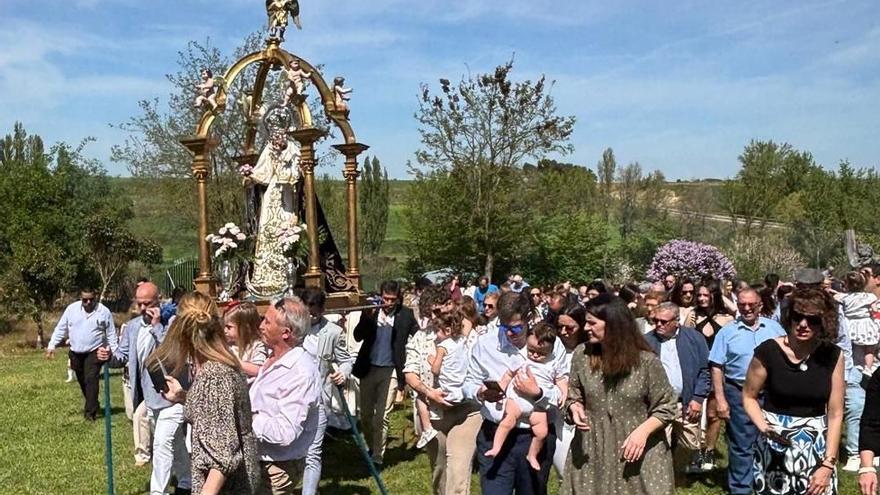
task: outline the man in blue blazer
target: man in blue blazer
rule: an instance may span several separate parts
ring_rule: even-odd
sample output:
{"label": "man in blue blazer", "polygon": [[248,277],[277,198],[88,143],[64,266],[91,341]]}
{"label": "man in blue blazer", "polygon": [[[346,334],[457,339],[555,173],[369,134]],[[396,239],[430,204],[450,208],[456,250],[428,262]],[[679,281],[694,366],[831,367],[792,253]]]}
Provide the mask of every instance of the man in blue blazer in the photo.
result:
{"label": "man in blue blazer", "polygon": [[[708,365],[709,350],[704,336],[695,329],[679,325],[680,308],[672,302],[665,302],[658,305],[655,311],[654,329],[645,335],[646,340],[660,358],[672,387],[679,395],[682,407],[682,413],[667,432],[671,441],[674,437],[677,444],[692,452],[699,452],[701,445],[701,434],[700,423],[703,404],[710,392],[710,377]],[[686,468],[687,472],[697,471],[702,461],[695,456],[691,465]]]}

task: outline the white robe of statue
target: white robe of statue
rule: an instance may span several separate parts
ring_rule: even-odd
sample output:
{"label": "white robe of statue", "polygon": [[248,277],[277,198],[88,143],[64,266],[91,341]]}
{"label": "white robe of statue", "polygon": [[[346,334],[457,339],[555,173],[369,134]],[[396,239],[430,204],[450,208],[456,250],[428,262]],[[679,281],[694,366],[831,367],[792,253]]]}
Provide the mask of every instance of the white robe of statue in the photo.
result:
{"label": "white robe of statue", "polygon": [[[300,150],[297,143],[290,140],[266,144],[250,177],[255,183],[267,186],[262,198],[256,242],[253,273],[248,285],[249,291],[254,295],[267,297],[278,295],[286,289],[287,281],[286,275],[288,260],[283,254],[279,237],[284,229],[297,223],[294,201],[296,184],[300,176]],[[279,149],[282,145],[286,142],[286,147]]]}

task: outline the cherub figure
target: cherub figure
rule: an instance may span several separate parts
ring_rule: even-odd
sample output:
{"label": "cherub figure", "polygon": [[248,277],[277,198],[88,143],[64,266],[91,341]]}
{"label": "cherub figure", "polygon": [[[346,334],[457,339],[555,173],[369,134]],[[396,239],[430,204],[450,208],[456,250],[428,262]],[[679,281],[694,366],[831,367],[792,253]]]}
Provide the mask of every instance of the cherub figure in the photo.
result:
{"label": "cherub figure", "polygon": [[298,0],[266,0],[266,6],[268,18],[269,37],[276,37],[284,42],[284,35],[288,22],[288,14],[293,20],[294,24],[298,29],[302,29],[299,17],[299,5]]}
{"label": "cherub figure", "polygon": [[198,92],[194,105],[197,108],[203,106],[206,102],[210,104],[212,111],[217,109],[215,82],[214,83],[213,74],[211,70],[207,68],[203,68],[201,72],[201,82],[194,85]]}
{"label": "cherub figure", "polygon": [[334,80],[333,90],[334,92],[334,102],[337,110],[343,112],[346,117],[348,117],[350,110],[347,102],[351,97],[352,88],[345,88],[344,85],[345,79],[341,76],[337,76]]}
{"label": "cherub figure", "polygon": [[303,95],[305,90],[306,82],[311,76],[311,73],[302,70],[297,60],[293,60],[287,69],[284,70],[288,84],[283,102],[283,106],[287,106],[293,101],[295,96]]}

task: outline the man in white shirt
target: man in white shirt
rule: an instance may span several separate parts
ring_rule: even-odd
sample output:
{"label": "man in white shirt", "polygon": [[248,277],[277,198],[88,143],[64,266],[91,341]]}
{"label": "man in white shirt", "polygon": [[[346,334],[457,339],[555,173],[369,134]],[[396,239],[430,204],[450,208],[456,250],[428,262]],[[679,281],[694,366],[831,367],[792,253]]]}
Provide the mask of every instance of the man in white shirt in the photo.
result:
{"label": "man in white shirt", "polygon": [[70,341],[69,359],[71,368],[75,373],[85,401],[83,414],[86,420],[95,421],[99,407],[98,403],[99,379],[100,370],[106,359],[99,359],[98,349],[113,351],[117,348],[117,335],[112,315],[108,308],[98,302],[94,290],[85,288],[80,291],[80,300],[69,305],[65,310],[55,328],[46,352],[47,358],[53,358],[56,347],[67,337]]}
{"label": "man in white shirt", "polygon": [[304,460],[315,438],[318,426],[318,407],[321,391],[317,362],[302,346],[306,334],[311,326],[309,311],[298,298],[290,297],[279,301],[269,308],[260,327],[262,340],[271,351],[271,355],[261,368],[249,391],[253,416],[253,425],[265,485],[270,487],[273,495],[292,494],[303,472]]}
{"label": "man in white shirt", "polygon": [[[530,305],[527,294],[508,292],[500,296],[497,304],[499,324],[496,331],[488,331],[479,338],[472,348],[468,371],[463,390],[464,398],[480,402],[483,423],[477,438],[477,452],[486,452],[492,448],[495,431],[504,414],[503,391],[487,387],[487,383],[499,381],[507,371],[512,360],[526,357],[527,326],[530,320]],[[520,495],[546,495],[549,472],[555,448],[556,437],[554,429],[550,429],[545,445],[537,457],[542,468],[535,472],[525,458],[533,436],[529,424],[526,420],[519,422],[509,435],[500,453],[494,457],[477,455],[482,493],[495,495],[516,493]],[[555,385],[545,388],[539,386],[531,371],[518,373],[513,382],[517,394],[521,397],[530,399],[536,406],[555,414],[561,392]],[[552,361],[560,374],[567,374],[564,344],[557,338],[554,345]]]}

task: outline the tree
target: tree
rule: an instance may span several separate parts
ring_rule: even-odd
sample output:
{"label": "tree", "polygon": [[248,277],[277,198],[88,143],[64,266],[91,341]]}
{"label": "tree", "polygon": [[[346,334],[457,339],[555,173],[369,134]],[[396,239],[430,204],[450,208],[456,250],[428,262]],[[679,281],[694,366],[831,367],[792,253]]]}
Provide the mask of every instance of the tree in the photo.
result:
{"label": "tree", "polygon": [[365,254],[374,255],[379,252],[386,235],[389,212],[389,185],[387,170],[383,170],[378,158],[374,156],[371,161],[368,156],[364,161],[364,171],[360,189],[359,204],[360,208],[359,222],[361,243]]}
{"label": "tree", "polygon": [[0,225],[0,288],[0,301],[5,312],[20,318],[30,318],[37,326],[36,344],[41,347],[45,340],[44,316],[64,292],[93,284],[97,277],[83,242],[89,218],[97,213],[116,215],[127,207],[126,202],[114,190],[98,164],[83,157],[82,150],[89,140],[74,148],[62,143],[54,146],[46,153],[39,136],[28,136],[22,125],[16,124],[12,134],[2,139],[3,159],[0,176],[0,197],[4,199],[3,221]]}
{"label": "tree", "polygon": [[[404,224],[407,231],[408,271],[412,274],[420,274],[427,270],[442,267],[448,267],[461,272],[474,272],[486,262],[481,240],[485,237],[482,224],[478,223],[462,191],[468,187],[469,174],[454,171],[450,173],[435,172],[424,175],[412,183],[404,199],[406,206],[403,211]],[[500,186],[506,187],[510,194],[498,196],[494,204],[496,210],[487,210],[490,217],[486,220],[490,226],[494,252],[498,256],[494,266],[501,270],[509,269],[514,263],[527,231],[527,205],[517,199],[515,192],[520,184],[517,170],[509,169],[495,175]]]}
{"label": "tree", "polygon": [[717,279],[732,279],[736,277],[737,272],[730,260],[719,250],[714,246],[697,242],[676,239],[668,242],[659,249],[651,262],[647,275],[649,280],[656,281],[662,280],[666,275],[672,274],[680,279],[687,278],[695,281],[707,276]]}
{"label": "tree", "polygon": [[603,151],[602,159],[597,164],[597,171],[600,191],[602,198],[601,207],[606,223],[610,220],[610,215],[614,201],[613,194],[613,183],[616,176],[616,160],[614,156],[613,149],[609,147]]}
{"label": "tree", "polygon": [[664,190],[665,178],[660,171],[655,171],[645,176],[642,171],[641,165],[637,162],[633,162],[619,170],[617,178],[618,186],[617,203],[619,227],[622,242],[626,243],[631,234],[635,231],[638,222],[665,206],[665,198],[667,194]]}
{"label": "tree", "polygon": [[564,214],[542,219],[540,229],[531,230],[534,234],[526,257],[518,266],[519,270],[532,284],[552,284],[562,280],[585,281],[592,280],[601,274],[604,268],[605,245],[609,242],[608,227],[600,215],[590,214],[584,210],[573,214]]}
{"label": "tree", "polygon": [[[433,246],[447,254],[460,241],[447,237],[456,230],[459,237],[472,240],[471,249],[449,260],[459,263],[481,260],[483,273],[491,278],[497,258],[512,255],[519,246],[509,243],[508,227],[519,223],[510,199],[515,191],[516,178],[525,159],[542,157],[553,153],[566,154],[574,150],[569,141],[576,118],[558,115],[545,78],[515,82],[510,79],[513,62],[496,67],[495,73],[468,76],[455,85],[447,79],[440,79],[440,92],[434,95],[427,84],[423,84],[416,118],[419,122],[422,146],[416,154],[418,164],[411,169],[418,185],[412,190],[426,192],[429,200],[415,194],[409,194],[410,211],[424,211],[426,205],[443,206],[454,204],[457,210],[445,216],[425,212],[436,226],[432,229],[424,229],[424,220],[409,215],[413,252],[415,257],[436,259],[436,253],[421,251],[424,246]],[[439,182],[460,186],[445,198],[436,198],[436,191],[425,191],[420,185]],[[432,237],[416,240],[416,235]]]}
{"label": "tree", "polygon": [[119,219],[100,215],[94,217],[88,222],[85,240],[101,280],[101,286],[99,300],[104,300],[108,287],[117,279],[123,275],[129,264],[134,261],[139,261],[147,265],[158,264],[162,258],[162,248],[151,240],[138,240],[124,225]]}
{"label": "tree", "polygon": [[809,153],[796,151],[787,143],[777,144],[772,141],[751,141],[738,158],[742,166],[734,180],[728,181],[722,186],[722,206],[735,223],[742,218],[744,227],[745,235],[749,235],[754,224],[762,231],[768,219],[776,215],[778,207],[786,197],[799,191],[804,187],[809,175],[820,170]]}

